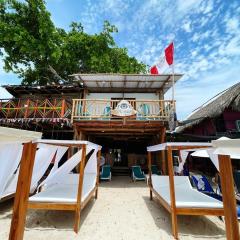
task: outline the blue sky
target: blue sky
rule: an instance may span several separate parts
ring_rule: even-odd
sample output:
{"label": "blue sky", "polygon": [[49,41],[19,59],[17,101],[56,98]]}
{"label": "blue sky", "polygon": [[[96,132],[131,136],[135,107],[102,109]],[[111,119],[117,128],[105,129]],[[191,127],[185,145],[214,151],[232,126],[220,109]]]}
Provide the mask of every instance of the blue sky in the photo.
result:
{"label": "blue sky", "polygon": [[[178,118],[182,120],[196,108],[219,92],[232,85],[240,81],[240,0],[234,0],[119,0],[46,0],[47,8],[52,15],[52,19],[56,26],[67,29],[69,25],[72,21],[80,21],[83,25],[86,32],[93,34],[101,31],[104,20],[107,20],[118,27],[119,32],[114,34],[114,38],[118,45],[122,47],[127,47],[130,55],[149,65],[153,65],[163,52],[165,47],[174,39],[175,49],[175,66],[176,72],[183,73],[184,77],[176,84],[176,94]],[[2,62],[0,62],[0,84],[17,84],[21,81],[13,74],[4,72],[2,68]],[[2,98],[9,96],[2,88],[0,92]],[[168,92],[165,97],[170,98],[172,92]]]}

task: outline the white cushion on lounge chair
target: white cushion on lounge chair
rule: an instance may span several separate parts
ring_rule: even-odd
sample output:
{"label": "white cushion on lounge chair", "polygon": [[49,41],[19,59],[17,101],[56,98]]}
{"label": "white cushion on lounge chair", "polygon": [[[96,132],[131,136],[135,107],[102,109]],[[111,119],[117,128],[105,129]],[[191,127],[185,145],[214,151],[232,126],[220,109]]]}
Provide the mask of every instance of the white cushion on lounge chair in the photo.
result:
{"label": "white cushion on lounge chair", "polygon": [[[175,193],[176,203],[176,207],[193,208],[223,208],[223,206],[222,202],[215,199],[197,191],[197,190],[193,189],[188,178],[189,177],[181,176],[174,176]],[[152,185],[154,190],[170,205],[171,203],[170,199],[170,195],[169,176],[164,176],[152,175]]]}
{"label": "white cushion on lounge chair", "polygon": [[[76,203],[77,199],[78,185],[79,178],[79,174],[68,174],[68,176],[61,179],[59,183],[48,186],[41,192],[38,193],[29,198],[29,201],[34,202],[47,202],[68,203]],[[82,197],[82,201],[83,201],[87,198],[89,194],[94,188],[96,184],[96,174],[85,173],[84,175],[84,179]]]}

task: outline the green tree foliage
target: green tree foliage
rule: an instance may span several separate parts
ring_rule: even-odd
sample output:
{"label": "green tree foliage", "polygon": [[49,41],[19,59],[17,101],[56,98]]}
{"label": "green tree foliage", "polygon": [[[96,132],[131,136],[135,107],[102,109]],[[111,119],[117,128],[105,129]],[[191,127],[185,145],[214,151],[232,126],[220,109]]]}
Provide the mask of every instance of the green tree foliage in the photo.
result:
{"label": "green tree foliage", "polygon": [[22,84],[39,84],[43,85],[52,83],[67,82],[71,81],[70,74],[77,73],[135,73],[146,72],[146,66],[135,58],[128,55],[127,49],[117,47],[111,34],[117,32],[117,28],[105,20],[103,30],[98,34],[91,35],[84,32],[83,26],[79,23],[73,22],[70,26],[70,30],[67,32],[63,29],[56,28],[51,20],[50,14],[46,9],[44,0],[28,0],[20,2],[16,0],[0,0],[0,53],[4,61],[6,71],[11,71],[18,74],[23,79]]}

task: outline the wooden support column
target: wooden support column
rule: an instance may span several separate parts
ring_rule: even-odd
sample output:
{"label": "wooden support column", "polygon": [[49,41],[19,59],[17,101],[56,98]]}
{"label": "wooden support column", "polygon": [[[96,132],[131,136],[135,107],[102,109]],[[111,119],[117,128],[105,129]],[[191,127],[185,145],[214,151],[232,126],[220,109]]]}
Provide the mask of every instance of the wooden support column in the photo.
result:
{"label": "wooden support column", "polygon": [[9,236],[9,240],[22,240],[23,238],[25,225],[26,217],[28,202],[30,188],[33,168],[37,144],[29,142],[24,144],[21,161],[16,192],[14,201],[12,218],[10,232]]}
{"label": "wooden support column", "polygon": [[168,163],[169,181],[170,191],[171,209],[171,213],[172,229],[173,235],[175,239],[178,239],[178,228],[177,223],[176,206],[175,192],[174,177],[173,161],[172,156],[172,149],[171,147],[167,147],[167,159]]}
{"label": "wooden support column", "polygon": [[222,193],[224,210],[225,220],[226,232],[227,240],[234,240],[239,239],[239,227],[237,218],[236,203],[234,188],[234,184],[232,171],[231,158],[228,156],[224,155],[220,155],[218,156],[219,162],[220,176]]}
{"label": "wooden support column", "polygon": [[75,212],[75,217],[74,230],[77,234],[79,230],[80,221],[81,207],[82,191],[83,187],[84,173],[85,164],[86,154],[86,144],[82,145],[82,153],[80,165],[79,182],[78,187],[77,200]]}
{"label": "wooden support column", "polygon": [[[166,159],[165,154],[165,150],[161,151],[160,150],[161,162],[163,175],[166,175],[167,174]],[[161,129],[160,138],[160,144],[165,142],[166,140],[166,127],[164,127]]]}
{"label": "wooden support column", "polygon": [[99,150],[97,154],[97,173],[96,186],[95,199],[99,198],[98,197],[98,190],[99,184],[100,170],[100,166],[101,154],[101,150]]}
{"label": "wooden support column", "polygon": [[148,184],[150,188],[150,200],[154,199],[153,198],[152,189],[151,191],[152,183],[152,178],[151,180],[152,175],[151,166],[152,166],[151,159],[151,152],[148,152],[148,163],[149,175]]}

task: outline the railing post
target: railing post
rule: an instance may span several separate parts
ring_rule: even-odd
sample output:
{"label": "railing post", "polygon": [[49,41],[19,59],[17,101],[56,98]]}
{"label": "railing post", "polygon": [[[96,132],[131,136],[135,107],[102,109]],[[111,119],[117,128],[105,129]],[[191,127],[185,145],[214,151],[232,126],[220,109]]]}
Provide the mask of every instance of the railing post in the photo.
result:
{"label": "railing post", "polygon": [[61,113],[61,118],[63,118],[65,113],[65,99],[62,99]]}
{"label": "railing post", "polygon": [[25,111],[24,118],[27,118],[28,117],[29,105],[30,101],[28,98],[26,105],[23,107],[25,107]]}
{"label": "railing post", "polygon": [[35,104],[34,111],[34,117],[35,119],[36,115],[38,107],[38,101],[37,99]]}
{"label": "railing post", "polygon": [[72,102],[73,100],[72,108],[71,119],[71,123],[73,123],[73,120],[75,116],[75,105],[77,100],[73,99]]}
{"label": "railing post", "polygon": [[47,99],[45,99],[44,102],[43,114],[43,118],[47,117],[46,116],[45,113],[46,115],[46,111]]}

